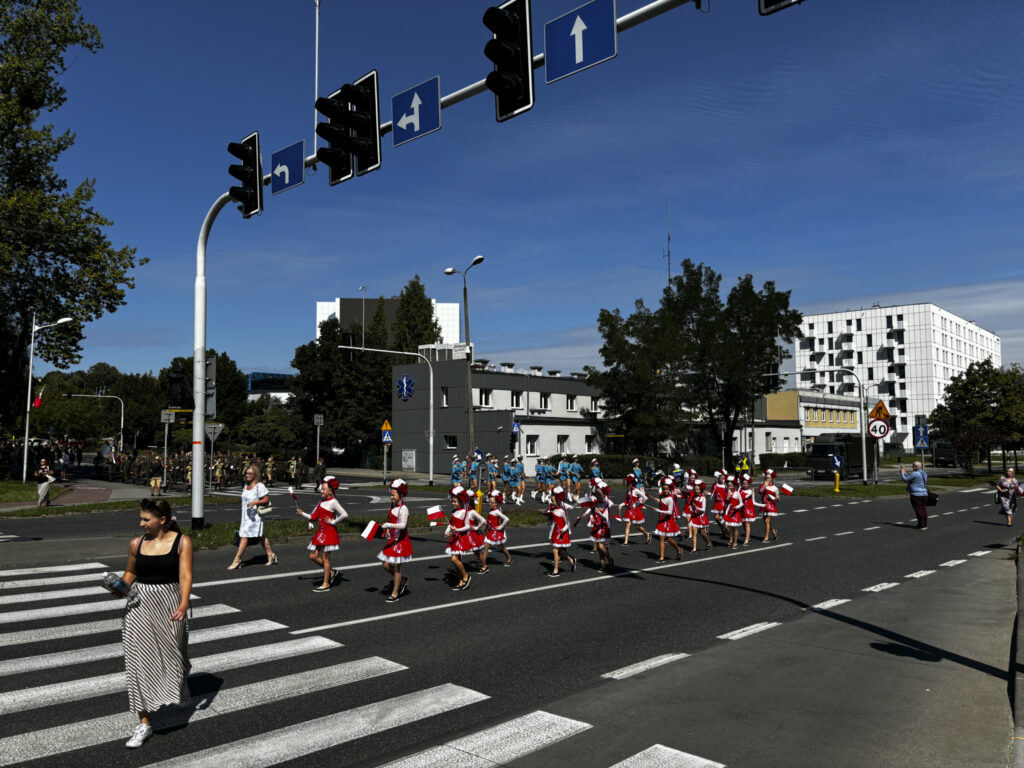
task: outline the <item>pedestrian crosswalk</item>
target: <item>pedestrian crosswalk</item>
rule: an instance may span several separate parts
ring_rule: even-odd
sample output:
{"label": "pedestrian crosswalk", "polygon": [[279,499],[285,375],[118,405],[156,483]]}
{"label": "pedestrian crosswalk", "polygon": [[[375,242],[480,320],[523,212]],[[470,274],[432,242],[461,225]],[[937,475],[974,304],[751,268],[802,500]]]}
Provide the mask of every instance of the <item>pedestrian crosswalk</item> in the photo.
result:
{"label": "pedestrian crosswalk", "polygon": [[[346,752],[335,749],[362,739],[383,739],[378,763],[397,768],[424,766],[495,766],[543,752],[559,742],[587,737],[595,731],[591,723],[541,710],[519,714],[461,738],[445,739],[448,714],[496,703],[489,692],[442,680],[424,682],[400,663],[379,655],[359,655],[337,640],[320,635],[293,638],[284,624],[252,615],[252,606],[201,601],[202,595],[192,595],[198,602],[190,613],[191,700],[181,707],[163,708],[152,716],[157,735],[142,748],[140,765],[181,768],[218,768],[272,766],[303,758],[313,765],[344,765]],[[99,562],[79,565],[0,570],[0,767],[42,760],[36,765],[109,765],[138,721],[127,709],[120,631],[123,602],[94,586],[108,566]],[[659,744],[637,744],[636,753],[617,766],[713,766],[720,765]],[[390,742],[397,730],[425,722],[436,741],[409,755]],[[479,722],[500,720],[484,712]]]}

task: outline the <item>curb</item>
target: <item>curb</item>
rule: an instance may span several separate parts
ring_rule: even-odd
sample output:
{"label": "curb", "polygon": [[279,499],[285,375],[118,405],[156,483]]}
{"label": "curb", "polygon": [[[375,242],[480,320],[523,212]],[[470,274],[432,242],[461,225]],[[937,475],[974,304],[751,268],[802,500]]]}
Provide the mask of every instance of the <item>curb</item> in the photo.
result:
{"label": "curb", "polygon": [[1011,754],[1011,765],[1024,768],[1024,707],[1020,697],[1024,692],[1024,646],[1019,641],[1024,615],[1024,570],[1021,566],[1022,547],[1019,541],[1017,549],[1017,610],[1011,644],[1010,657],[1013,663],[1009,684],[1013,717],[1013,744]]}

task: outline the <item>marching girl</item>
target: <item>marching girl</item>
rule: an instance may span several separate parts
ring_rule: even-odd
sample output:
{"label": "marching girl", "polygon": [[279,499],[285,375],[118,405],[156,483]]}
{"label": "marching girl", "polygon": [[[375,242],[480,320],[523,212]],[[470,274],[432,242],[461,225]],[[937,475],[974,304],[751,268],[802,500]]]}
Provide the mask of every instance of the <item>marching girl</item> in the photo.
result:
{"label": "marching girl", "polygon": [[570,555],[568,550],[571,545],[570,526],[565,506],[566,492],[561,486],[555,486],[551,492],[551,500],[549,508],[541,513],[549,518],[550,524],[549,536],[553,549],[554,568],[548,577],[558,577],[560,573],[560,561],[563,556],[569,562],[572,573],[576,570],[577,560]]}
{"label": "marching girl", "polygon": [[711,550],[711,542],[708,535],[709,521],[707,513],[708,497],[706,493],[706,482],[700,479],[693,479],[693,491],[690,501],[690,526],[693,532],[692,552],[696,552],[698,532],[705,539],[705,551]]}
{"label": "marching girl", "polygon": [[408,486],[402,479],[395,479],[390,486],[391,506],[387,521],[380,526],[385,532],[386,547],[377,555],[383,567],[393,578],[393,587],[390,595],[386,596],[386,602],[391,603],[397,602],[406,592],[407,577],[402,576],[402,565],[412,560],[413,551],[407,528],[409,512],[404,500],[408,493]]}
{"label": "marching girl", "polygon": [[757,514],[754,497],[754,492],[750,485],[750,476],[744,472],[740,479],[740,484],[739,495],[741,496],[743,504],[742,509],[742,517],[745,536],[743,546],[750,546],[751,527],[752,523],[756,520]]}
{"label": "marching girl", "polygon": [[726,479],[726,506],[723,516],[724,524],[728,532],[728,543],[729,549],[738,549],[738,536],[739,528],[743,526],[743,499],[737,488],[735,479],[729,475]]}
{"label": "marching girl", "polygon": [[600,481],[591,489],[592,500],[584,500],[580,505],[585,509],[577,519],[576,524],[585,516],[589,516],[588,525],[590,529],[590,539],[594,544],[600,559],[600,571],[610,571],[614,566],[614,562],[608,550],[608,544],[611,540],[610,515],[607,494],[610,486]]}
{"label": "marching girl", "polygon": [[482,559],[486,567],[489,550],[492,546],[499,549],[507,557],[503,567],[511,567],[512,559],[506,545],[507,540],[506,531],[510,519],[502,512],[504,496],[501,492],[495,491],[487,495],[490,506],[486,522],[488,527],[485,537]]}
{"label": "marching girl", "polygon": [[[694,482],[697,478],[697,474],[695,470],[684,470],[680,476],[682,481],[676,480],[677,496],[677,501],[679,506],[681,518],[686,521],[686,540],[695,544],[694,534],[694,530],[691,524],[692,511],[691,507],[694,491]],[[675,471],[672,476],[675,478]]]}
{"label": "marching girl", "polygon": [[[639,531],[645,535],[645,544],[649,544],[653,535],[644,528],[645,516],[643,511],[647,495],[641,488],[631,487],[628,491],[624,502],[619,505],[620,516],[624,506],[626,510],[624,517],[626,525],[624,537],[623,546],[628,546],[631,526],[635,524]],[[634,476],[630,474],[627,479]]]}
{"label": "marching girl", "polygon": [[472,495],[461,486],[457,486],[450,491],[452,499],[452,512],[446,532],[449,538],[445,553],[449,555],[460,579],[453,590],[465,590],[469,585],[471,578],[468,574],[462,561],[462,556],[475,552],[480,562],[479,573],[487,573],[486,564],[480,553],[484,546],[484,538],[479,532],[485,521],[473,508]]}
{"label": "marching girl", "polygon": [[309,559],[323,567],[323,582],[312,591],[319,592],[328,592],[338,573],[331,568],[330,553],[339,549],[339,536],[335,526],[343,520],[347,519],[348,515],[334,494],[340,484],[335,476],[326,476],[321,484],[320,490],[322,499],[311,515],[304,512],[296,506],[296,513],[312,522],[319,521],[318,527],[308,547],[310,551]]}
{"label": "marching girl", "polygon": [[759,488],[759,494],[761,498],[761,503],[757,505],[763,510],[762,515],[764,519],[765,527],[763,542],[767,542],[771,539],[777,540],[777,528],[774,520],[778,515],[777,503],[779,496],[779,491],[775,485],[774,480],[776,474],[774,470],[768,469],[765,473],[765,480]]}
{"label": "marching girl", "polygon": [[726,525],[724,521],[724,517],[728,504],[728,500],[730,492],[727,486],[727,475],[721,471],[715,471],[716,481],[710,494],[712,502],[712,510],[714,518],[719,527],[721,537],[726,539]]}
{"label": "marching girl", "polygon": [[681,559],[682,549],[675,539],[680,531],[676,520],[678,513],[674,491],[675,481],[670,477],[665,477],[660,481],[661,493],[659,519],[655,529],[660,538],[659,557],[656,563],[665,563],[665,544],[666,538],[677,551],[677,560]]}

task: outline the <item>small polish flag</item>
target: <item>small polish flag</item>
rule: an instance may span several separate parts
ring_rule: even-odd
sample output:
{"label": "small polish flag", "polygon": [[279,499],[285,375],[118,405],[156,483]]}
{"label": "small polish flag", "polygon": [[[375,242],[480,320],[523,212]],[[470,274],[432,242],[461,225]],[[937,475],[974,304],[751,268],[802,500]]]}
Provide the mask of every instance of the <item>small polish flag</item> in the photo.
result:
{"label": "small polish flag", "polygon": [[366,526],[362,532],[361,535],[365,540],[370,541],[376,537],[380,529],[380,524],[371,520]]}
{"label": "small polish flag", "polygon": [[293,487],[288,487],[288,491],[292,499],[297,501],[297,496],[295,492]]}
{"label": "small polish flag", "polygon": [[441,506],[438,505],[427,509],[427,515],[431,526],[436,526],[445,522],[445,514]]}
{"label": "small polish flag", "polygon": [[792,495],[794,489],[790,485],[783,483],[781,486],[781,490],[783,494],[788,495]]}
{"label": "small polish flag", "polygon": [[589,508],[593,507],[596,503],[596,499],[591,495],[587,495],[582,497],[579,501],[580,506],[585,508]]}
{"label": "small polish flag", "polygon": [[42,403],[41,399],[43,394],[45,390],[45,383],[41,389],[40,389],[39,393],[33,402],[33,408],[39,409]]}
{"label": "small polish flag", "polygon": [[623,518],[621,514],[618,510],[616,507],[612,514],[613,519],[619,522],[623,522]]}

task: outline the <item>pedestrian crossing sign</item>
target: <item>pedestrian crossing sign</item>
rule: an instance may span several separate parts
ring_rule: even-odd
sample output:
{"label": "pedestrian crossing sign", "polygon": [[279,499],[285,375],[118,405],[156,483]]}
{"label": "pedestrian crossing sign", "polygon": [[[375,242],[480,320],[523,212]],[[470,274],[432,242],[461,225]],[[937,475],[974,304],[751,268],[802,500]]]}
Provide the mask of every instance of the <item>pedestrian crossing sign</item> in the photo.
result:
{"label": "pedestrian crossing sign", "polygon": [[389,444],[393,442],[392,438],[392,434],[391,430],[382,430],[382,443]]}
{"label": "pedestrian crossing sign", "polygon": [[869,419],[878,419],[888,421],[890,418],[890,413],[882,400],[879,400],[873,409],[869,412]]}

